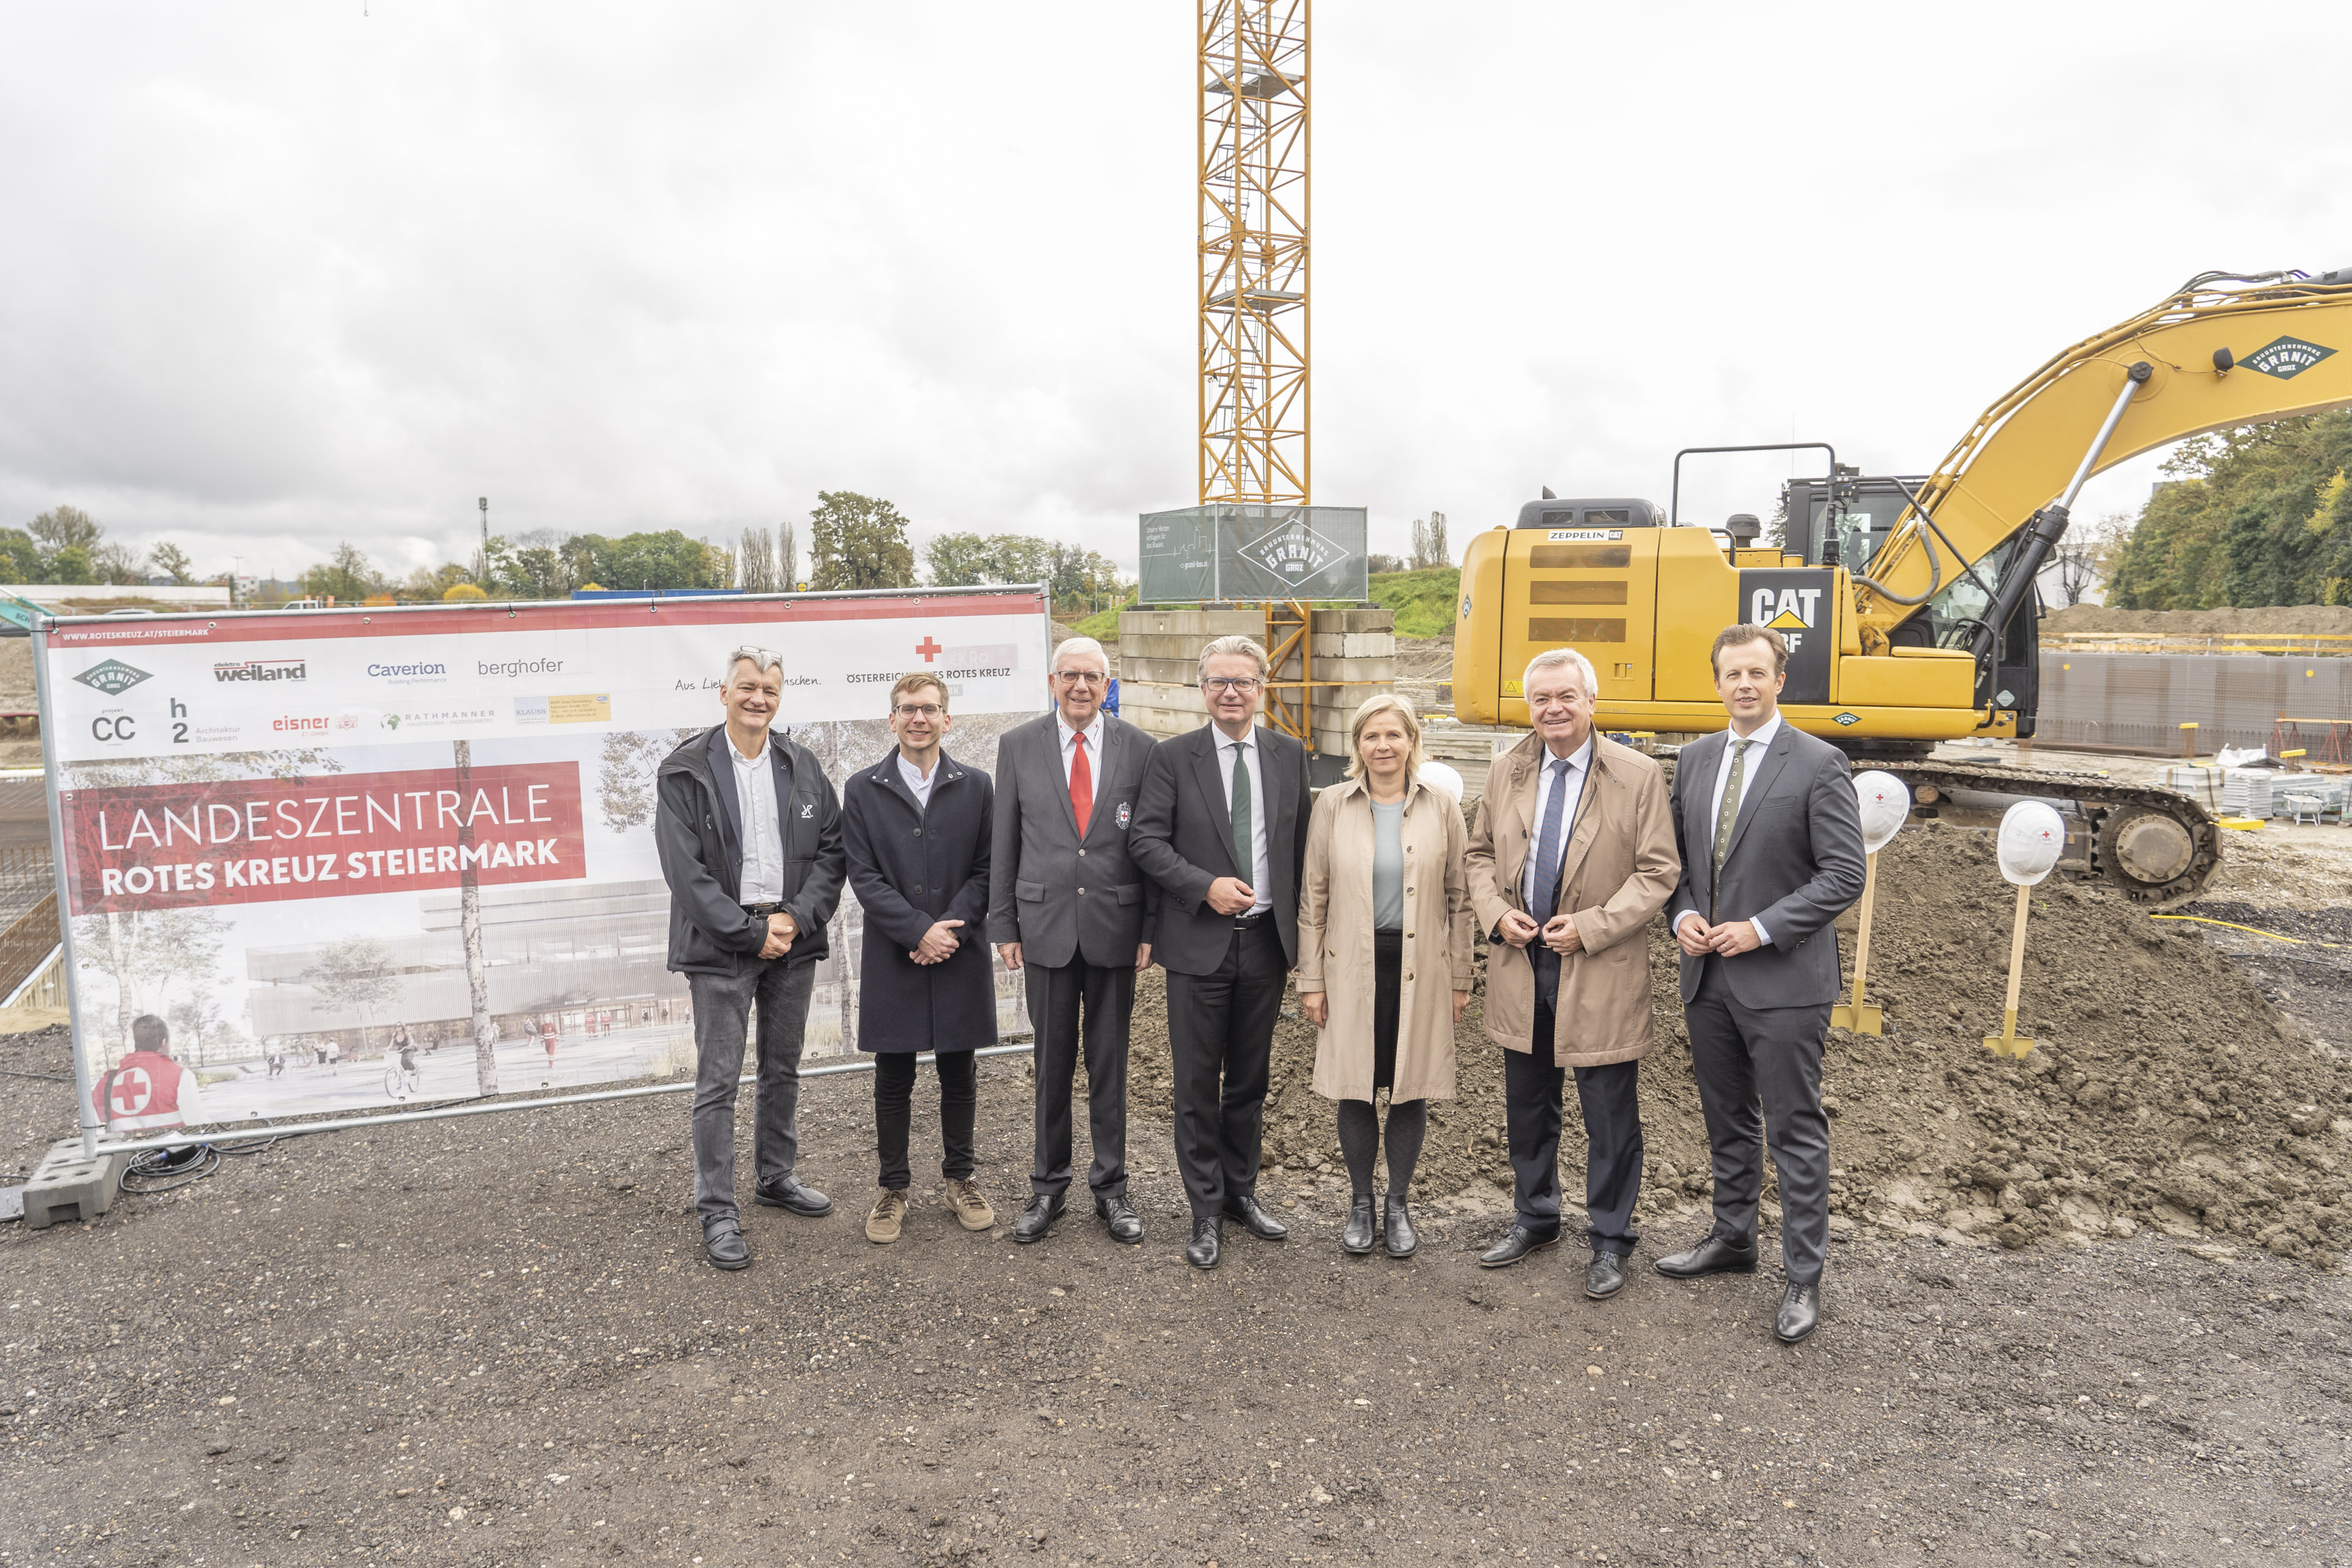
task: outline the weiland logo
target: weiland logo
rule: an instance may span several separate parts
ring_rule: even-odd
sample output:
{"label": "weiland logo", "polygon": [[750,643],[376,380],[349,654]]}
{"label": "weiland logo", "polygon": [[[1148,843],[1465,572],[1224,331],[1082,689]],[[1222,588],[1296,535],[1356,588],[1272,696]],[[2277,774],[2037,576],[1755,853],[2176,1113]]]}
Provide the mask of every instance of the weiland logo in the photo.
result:
{"label": "weiland logo", "polygon": [[109,695],[117,695],[151,678],[149,673],[110,658],[72,679]]}
{"label": "weiland logo", "polygon": [[307,660],[299,658],[285,659],[249,659],[239,663],[215,664],[215,682],[267,682],[307,680]]}

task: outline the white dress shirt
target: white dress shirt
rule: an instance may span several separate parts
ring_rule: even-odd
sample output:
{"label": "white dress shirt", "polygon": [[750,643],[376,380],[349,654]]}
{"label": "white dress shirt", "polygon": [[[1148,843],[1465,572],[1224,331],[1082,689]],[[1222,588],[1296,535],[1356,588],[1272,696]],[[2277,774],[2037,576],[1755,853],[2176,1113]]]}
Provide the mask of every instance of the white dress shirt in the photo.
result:
{"label": "white dress shirt", "polygon": [[1254,863],[1249,881],[1256,899],[1248,913],[1261,913],[1271,908],[1271,877],[1263,755],[1256,742],[1258,727],[1253,722],[1244,739],[1236,742],[1219,730],[1215,731],[1219,762],[1230,808],[1233,795],[1235,755],[1246,750],[1252,798],[1250,806]]}
{"label": "white dress shirt", "polygon": [[775,792],[769,738],[763,734],[759,751],[747,760],[728,737],[727,751],[733,764],[743,826],[740,901],[748,906],[782,901],[783,879],[780,810]]}
{"label": "white dress shirt", "polygon": [[[1538,847],[1553,784],[1556,758],[1546,746],[1540,752],[1534,816],[1531,820],[1528,862],[1523,875],[1522,901],[1539,924],[1550,918],[1552,911],[1534,909]],[[1559,856],[1563,863],[1577,816],[1595,746],[1591,735],[1568,760],[1569,766],[1562,781],[1566,793],[1562,805]]]}
{"label": "white dress shirt", "polygon": [[[1719,821],[1725,792],[1727,787],[1736,743],[1743,739],[1728,731],[1712,785],[1708,816],[1709,836],[1706,850],[1711,860],[1714,853],[1713,825]],[[1782,721],[1778,710],[1748,738],[1742,772],[1742,804],[1754,779],[1756,766],[1765,755]],[[1749,921],[1761,944],[1769,944],[1770,940],[1762,922],[1750,916]],[[1686,911],[1685,919],[1693,918],[1698,911]]]}
{"label": "white dress shirt", "polygon": [[[1057,730],[1061,762],[1066,789],[1070,782],[1076,750],[1076,736],[1084,733],[1090,774],[1098,794],[1101,783],[1101,745],[1105,726],[1099,711],[1083,731],[1072,730],[1066,718],[1057,715]],[[1081,829],[1087,826],[1080,823]]]}
{"label": "white dress shirt", "polygon": [[930,773],[927,775],[901,752],[897,755],[899,774],[915,796],[919,808],[927,811],[929,796],[937,775],[939,765],[936,759]]}

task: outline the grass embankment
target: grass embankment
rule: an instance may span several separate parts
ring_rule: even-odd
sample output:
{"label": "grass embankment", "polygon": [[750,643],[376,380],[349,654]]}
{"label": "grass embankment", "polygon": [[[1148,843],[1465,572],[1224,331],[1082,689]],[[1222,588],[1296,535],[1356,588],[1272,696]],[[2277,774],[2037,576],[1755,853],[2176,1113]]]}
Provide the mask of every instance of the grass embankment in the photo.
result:
{"label": "grass embankment", "polygon": [[1377,574],[1370,578],[1369,592],[1371,601],[1393,612],[1395,635],[1407,637],[1427,637],[1451,635],[1455,626],[1459,593],[1459,571],[1454,567],[1436,567],[1410,572]]}

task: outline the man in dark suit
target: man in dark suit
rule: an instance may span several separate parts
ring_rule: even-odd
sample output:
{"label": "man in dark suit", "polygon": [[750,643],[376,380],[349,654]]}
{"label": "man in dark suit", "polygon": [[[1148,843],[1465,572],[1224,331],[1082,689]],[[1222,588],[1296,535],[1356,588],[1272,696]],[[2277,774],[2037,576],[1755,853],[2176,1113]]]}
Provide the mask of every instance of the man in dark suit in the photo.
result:
{"label": "man in dark suit", "polygon": [[1129,861],[1129,842],[1145,768],[1155,743],[1141,731],[1101,710],[1108,681],[1106,652],[1096,639],[1072,637],[1055,647],[1048,682],[1055,710],[1003,733],[999,740],[990,893],[990,933],[1007,969],[1023,971],[1034,1041],[1035,1109],[1032,1197],[1013,1228],[1016,1243],[1040,1241],[1064,1212],[1072,1173],[1072,1087],[1082,1044],[1088,1080],[1093,1162],[1088,1180],[1097,1213],[1120,1243],[1140,1243],[1143,1225],[1129,1199],[1124,1152],[1129,1026],[1136,975],[1150,964],[1157,890]]}
{"label": "man in dark suit", "polygon": [[781,702],[781,656],[773,650],[744,646],[729,654],[721,695],[726,721],[679,744],[656,770],[656,845],[671,899],[668,969],[688,975],[698,1061],[691,1117],[697,1200],[709,1263],[725,1270],[750,1265],[734,1194],[735,1105],[751,1005],[758,1002],[758,1079],[755,1100],[756,1201],[811,1217],[830,1213],[830,1198],[796,1180],[798,1069],[816,963],[827,953],[827,929],[846,872],[836,794],[809,750],[770,731]]}
{"label": "man in dark suit", "polygon": [[1261,1239],[1281,1239],[1288,1231],[1255,1200],[1272,1033],[1297,949],[1297,907],[1311,799],[1301,742],[1255,721],[1267,668],[1265,651],[1254,639],[1236,636],[1212,640],[1199,656],[1200,680],[1212,721],[1207,727],[1160,743],[1150,756],[1129,844],[1129,855],[1160,889],[1155,954],[1168,972],[1169,1029],[1174,1074],[1175,1143],[1194,1224],[1186,1258],[1201,1269],[1215,1268],[1222,1253],[1222,1220],[1234,1217]]}
{"label": "man in dark suit", "polygon": [[1759,1142],[1768,1143],[1780,1181],[1785,1289],[1773,1331],[1783,1342],[1801,1342],[1817,1325],[1827,1233],[1828,1140],[1820,1087],[1822,1043],[1841,977],[1833,921],[1861,896],[1866,860],[1849,763],[1839,750],[1785,723],[1776,704],[1786,678],[1787,643],[1776,630],[1740,624],[1717,635],[1711,656],[1730,729],[1685,746],[1678,758],[1671,801],[1684,873],[1667,909],[1681,951],[1681,986],[1700,1098],[1713,1156],[1713,1229],[1696,1247],[1659,1259],[1658,1271],[1674,1278],[1755,1269],[1761,1181]]}

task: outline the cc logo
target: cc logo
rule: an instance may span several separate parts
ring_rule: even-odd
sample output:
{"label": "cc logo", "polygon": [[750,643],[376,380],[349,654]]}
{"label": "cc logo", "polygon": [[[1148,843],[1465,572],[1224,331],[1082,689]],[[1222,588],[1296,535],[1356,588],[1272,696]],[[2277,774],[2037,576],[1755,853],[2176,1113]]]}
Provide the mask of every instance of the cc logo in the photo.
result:
{"label": "cc logo", "polygon": [[92,735],[100,742],[128,742],[135,737],[134,722],[131,715],[100,716],[92,721]]}

